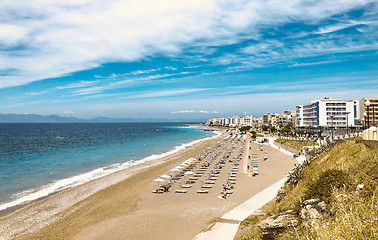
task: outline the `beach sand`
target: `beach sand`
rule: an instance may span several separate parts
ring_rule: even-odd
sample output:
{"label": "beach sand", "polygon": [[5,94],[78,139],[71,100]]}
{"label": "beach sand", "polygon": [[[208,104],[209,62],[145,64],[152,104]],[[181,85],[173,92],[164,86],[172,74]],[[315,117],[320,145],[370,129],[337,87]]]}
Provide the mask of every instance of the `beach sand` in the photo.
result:
{"label": "beach sand", "polygon": [[[178,186],[177,182],[167,193],[159,194],[151,193],[159,186],[153,180],[189,158],[201,153],[225,137],[222,136],[198,143],[184,150],[163,158],[128,168],[124,170],[60,192],[42,200],[34,202],[10,214],[0,218],[0,239],[155,239],[192,239],[223,214],[247,200],[254,195],[282,178],[286,173],[292,169],[296,160],[268,146],[263,146],[268,152],[270,158],[266,161],[259,160],[259,175],[254,177],[249,174],[245,173],[247,160],[246,154],[258,153],[258,159],[262,159],[262,152],[258,150],[258,144],[250,143],[251,151],[246,144],[243,158],[240,162],[239,171],[233,194],[226,199],[218,198],[231,163],[227,162],[216,182],[207,194],[197,194],[197,190],[201,189],[201,184],[199,180],[185,193],[174,193]],[[240,142],[239,142],[231,157],[235,155]]]}

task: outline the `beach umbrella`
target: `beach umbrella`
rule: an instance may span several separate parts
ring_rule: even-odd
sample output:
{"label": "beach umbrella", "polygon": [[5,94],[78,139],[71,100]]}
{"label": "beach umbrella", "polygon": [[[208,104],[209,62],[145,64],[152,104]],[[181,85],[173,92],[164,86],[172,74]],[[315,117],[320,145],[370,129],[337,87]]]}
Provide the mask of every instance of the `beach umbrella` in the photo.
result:
{"label": "beach umbrella", "polygon": [[191,171],[187,171],[186,173],[185,171],[185,175],[193,175],[195,173]]}

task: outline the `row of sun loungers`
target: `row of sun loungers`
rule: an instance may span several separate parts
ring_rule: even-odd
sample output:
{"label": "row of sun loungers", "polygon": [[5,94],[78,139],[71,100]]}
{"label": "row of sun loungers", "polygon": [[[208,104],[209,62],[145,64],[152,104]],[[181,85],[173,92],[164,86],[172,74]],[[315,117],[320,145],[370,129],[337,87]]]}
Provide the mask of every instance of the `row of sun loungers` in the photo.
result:
{"label": "row of sun loungers", "polygon": [[[180,189],[175,190],[175,193],[187,193],[187,189],[191,188],[194,183],[202,177],[208,169],[218,157],[223,152],[223,157],[215,163],[213,167],[203,179],[201,179],[201,189],[196,192],[200,194],[205,194],[209,192],[207,189],[210,189],[217,179],[221,171],[225,164],[226,159],[230,157],[232,150],[236,145],[236,143],[240,139],[224,139],[219,142],[211,148],[209,148],[202,154],[193,158],[189,159],[170,171],[168,175],[162,175],[161,178],[167,178],[167,187],[159,189],[152,191],[156,193],[161,193],[169,191],[169,187],[177,181]],[[231,143],[233,142],[232,146],[226,151],[224,151],[226,145]],[[232,174],[228,180],[236,180],[236,174]],[[234,159],[232,170],[235,171],[234,164],[235,160]],[[162,180],[156,179],[154,181],[160,182]]]}

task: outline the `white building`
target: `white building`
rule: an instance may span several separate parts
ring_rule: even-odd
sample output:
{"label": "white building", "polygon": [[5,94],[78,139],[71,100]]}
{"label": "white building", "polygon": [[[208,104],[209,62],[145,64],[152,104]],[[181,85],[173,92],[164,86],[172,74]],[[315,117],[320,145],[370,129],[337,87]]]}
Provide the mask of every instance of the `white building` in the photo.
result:
{"label": "white building", "polygon": [[263,117],[263,123],[264,125],[268,125],[271,126],[272,124],[272,120],[276,118],[274,117],[279,114],[275,114],[267,113],[269,114],[264,114]]}
{"label": "white building", "polygon": [[206,125],[213,126],[235,127],[239,127],[246,126],[256,127],[261,126],[262,119],[261,117],[247,116],[240,117],[236,116],[232,117],[226,118],[213,118],[208,120],[206,124]]}
{"label": "white building", "polygon": [[340,99],[333,99],[325,98],[323,99],[313,101],[309,104],[305,105],[298,105],[296,112],[296,126],[299,128],[304,128],[308,126],[317,127],[339,127],[346,128],[347,126],[352,127],[356,126],[355,115],[355,101],[343,101]]}

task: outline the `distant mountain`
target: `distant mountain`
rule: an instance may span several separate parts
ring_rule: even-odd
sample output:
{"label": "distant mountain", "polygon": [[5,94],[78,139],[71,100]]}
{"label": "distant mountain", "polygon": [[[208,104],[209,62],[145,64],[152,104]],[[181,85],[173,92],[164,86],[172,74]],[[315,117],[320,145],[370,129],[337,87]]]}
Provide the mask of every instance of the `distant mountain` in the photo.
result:
{"label": "distant mountain", "polygon": [[64,117],[57,115],[46,115],[46,116],[34,114],[0,114],[0,123],[103,123],[126,122],[197,122],[206,122],[206,119],[170,119],[148,118],[116,118],[98,117],[90,119],[83,119],[72,117]]}

